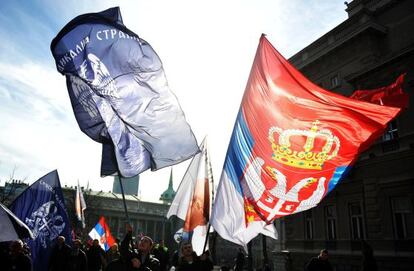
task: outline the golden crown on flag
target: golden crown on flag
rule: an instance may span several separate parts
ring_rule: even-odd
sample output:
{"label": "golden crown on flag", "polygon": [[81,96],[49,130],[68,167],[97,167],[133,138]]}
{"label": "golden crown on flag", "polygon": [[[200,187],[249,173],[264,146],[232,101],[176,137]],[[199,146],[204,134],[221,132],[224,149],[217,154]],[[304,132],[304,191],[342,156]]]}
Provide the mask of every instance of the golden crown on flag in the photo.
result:
{"label": "golden crown on flag", "polygon": [[[271,143],[273,152],[272,159],[283,164],[298,168],[311,169],[316,169],[321,170],[325,162],[326,161],[331,159],[337,155],[340,147],[340,142],[338,138],[333,135],[331,131],[326,129],[318,130],[319,121],[312,122],[312,126],[310,130],[289,129],[283,130],[278,127],[270,127],[268,138]],[[291,148],[291,137],[295,136],[307,138],[305,144],[301,149],[295,149],[296,145]],[[313,150],[314,146],[314,142],[316,138],[324,141],[325,143],[320,151]],[[277,145],[274,136],[276,132],[279,136]]]}

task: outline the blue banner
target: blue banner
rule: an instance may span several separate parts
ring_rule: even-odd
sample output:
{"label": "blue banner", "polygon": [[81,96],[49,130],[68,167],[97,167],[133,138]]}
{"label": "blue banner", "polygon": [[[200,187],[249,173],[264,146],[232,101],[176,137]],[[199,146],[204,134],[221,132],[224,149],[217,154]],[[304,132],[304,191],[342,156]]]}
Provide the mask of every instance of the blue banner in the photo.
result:
{"label": "blue banner", "polygon": [[31,251],[33,266],[34,271],[48,270],[48,263],[51,250],[51,245],[56,238],[60,235],[64,236],[67,240],[71,240],[71,229],[66,210],[62,191],[57,171],[55,170],[42,177],[25,190],[22,194],[18,196],[12,204],[10,210],[30,228],[33,233],[34,239],[27,241]]}
{"label": "blue banner", "polygon": [[74,113],[81,130],[92,139],[103,144],[101,176],[120,174],[125,177],[132,177],[150,168],[154,170],[173,165],[188,159],[198,152],[198,145],[191,129],[187,122],[176,97],[170,90],[164,72],[162,62],[150,44],[128,29],[123,24],[119,8],[112,8],[102,12],[80,15],[67,24],[52,41],[51,48],[59,72],[66,76],[68,89]]}

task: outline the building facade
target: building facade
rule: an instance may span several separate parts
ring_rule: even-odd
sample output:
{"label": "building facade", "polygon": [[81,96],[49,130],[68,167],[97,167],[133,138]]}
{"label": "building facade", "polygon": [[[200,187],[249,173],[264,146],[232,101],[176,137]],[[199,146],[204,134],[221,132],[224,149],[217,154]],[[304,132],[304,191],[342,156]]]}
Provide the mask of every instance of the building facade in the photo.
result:
{"label": "building facade", "polygon": [[[121,194],[109,192],[87,190],[83,192],[87,208],[85,212],[86,227],[82,230],[81,223],[76,219],[75,208],[75,202],[76,188],[64,186],[62,190],[64,196],[65,204],[71,225],[77,236],[83,240],[87,240],[89,231],[95,226],[101,216],[104,216],[113,236],[121,240],[125,236],[127,220]],[[166,245],[173,249],[177,249],[177,244],[174,240],[173,235],[180,225],[178,220],[173,218],[167,220],[165,216],[169,209],[169,205],[157,203],[141,201],[136,195],[125,195],[127,209],[130,223],[134,230],[134,236],[141,234],[149,235],[155,241],[164,240]],[[28,184],[21,181],[12,180],[0,188],[0,199],[3,204],[8,205],[22,192],[28,187]]]}
{"label": "building facade", "polygon": [[356,89],[366,89],[382,87],[393,83],[400,74],[406,73],[404,91],[410,94],[410,107],[389,124],[388,130],[372,147],[363,153],[351,171],[317,207],[282,219],[283,242],[281,251],[274,251],[274,263],[278,270],[303,270],[310,258],[316,256],[323,247],[329,250],[330,261],[336,270],[361,270],[363,255],[362,250],[363,244],[371,247],[379,270],[414,270],[414,94],[414,1],[404,0],[355,0],[347,4],[348,19],[299,52],[291,58],[290,62],[312,81],[326,89],[348,96]]}
{"label": "building facade", "polygon": [[[117,194],[121,194],[123,189],[125,195],[138,195],[139,187],[139,175],[136,176],[128,178],[118,176],[114,176],[114,178],[112,192]],[[122,183],[122,190],[121,187],[121,181]]]}

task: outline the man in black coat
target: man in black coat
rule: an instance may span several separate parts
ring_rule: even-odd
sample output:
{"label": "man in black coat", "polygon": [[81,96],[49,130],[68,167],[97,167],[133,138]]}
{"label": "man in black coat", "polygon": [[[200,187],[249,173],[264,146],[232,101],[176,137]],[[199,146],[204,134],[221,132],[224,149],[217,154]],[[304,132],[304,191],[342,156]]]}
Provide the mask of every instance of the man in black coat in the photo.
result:
{"label": "man in black coat", "polygon": [[6,271],[18,270],[19,271],[32,271],[32,262],[30,257],[24,253],[23,246],[23,242],[20,240],[16,240],[11,243],[10,248],[10,258],[8,259],[8,263],[1,263],[6,267]]}
{"label": "man in black coat", "polygon": [[91,271],[98,271],[103,270],[106,264],[105,257],[105,252],[101,247],[99,243],[99,240],[95,239],[92,245],[86,253],[87,257],[88,265],[88,270]]}
{"label": "man in black coat", "polygon": [[154,255],[150,253],[152,249],[153,243],[152,239],[148,236],[144,236],[140,238],[135,248],[130,246],[132,239],[132,229],[128,224],[127,229],[127,233],[124,239],[121,243],[121,256],[127,263],[131,269],[127,270],[135,270],[156,271],[160,271],[160,263],[158,259],[156,259]]}
{"label": "man in black coat", "polygon": [[71,250],[70,254],[68,258],[68,261],[64,270],[69,271],[87,271],[88,267],[87,258],[85,253],[82,249],[82,244],[80,240],[79,239],[75,239],[74,241],[73,239],[73,246]]}
{"label": "man in black coat", "polygon": [[56,239],[56,243],[53,249],[52,250],[49,260],[49,271],[59,271],[64,270],[70,254],[71,250],[70,246],[65,243],[65,237],[63,236],[58,236]]}
{"label": "man in black coat", "polygon": [[178,271],[209,271],[213,269],[213,264],[211,260],[209,259],[209,255],[208,251],[204,252],[200,257],[193,251],[192,244],[189,242],[185,242],[182,244],[181,251],[182,257],[180,257],[178,261],[178,265],[176,269]]}
{"label": "man in black coat", "polygon": [[328,250],[324,249],[322,249],[317,257],[312,258],[306,267],[306,271],[331,271],[333,270],[331,265],[328,260],[329,254],[328,255]]}

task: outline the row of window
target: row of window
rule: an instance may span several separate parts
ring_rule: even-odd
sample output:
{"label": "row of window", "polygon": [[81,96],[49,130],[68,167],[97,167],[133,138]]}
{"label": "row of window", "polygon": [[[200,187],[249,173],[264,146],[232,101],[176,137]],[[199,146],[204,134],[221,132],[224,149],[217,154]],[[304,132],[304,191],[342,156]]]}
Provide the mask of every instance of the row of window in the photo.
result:
{"label": "row of window", "polygon": [[[391,205],[393,224],[395,239],[407,239],[407,237],[411,236],[410,232],[414,227],[413,219],[412,204],[408,197],[392,198],[391,201]],[[358,203],[352,203],[348,206],[348,210],[350,225],[351,238],[354,240],[366,239],[365,224],[361,203],[357,202]],[[327,205],[324,210],[326,235],[327,240],[337,240],[337,219],[336,210],[334,205]],[[305,237],[308,241],[314,239],[314,220],[312,210],[311,210],[304,213],[305,219]]]}

